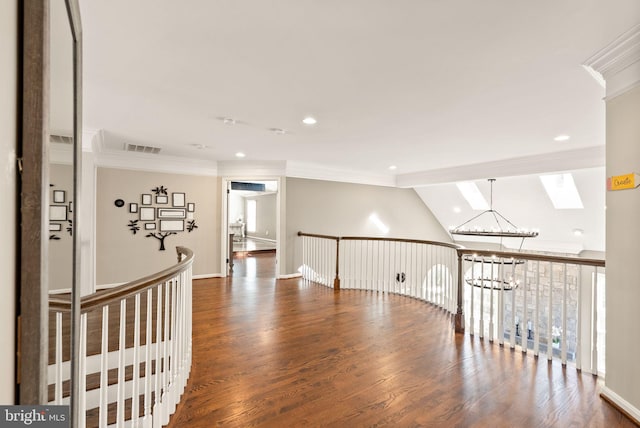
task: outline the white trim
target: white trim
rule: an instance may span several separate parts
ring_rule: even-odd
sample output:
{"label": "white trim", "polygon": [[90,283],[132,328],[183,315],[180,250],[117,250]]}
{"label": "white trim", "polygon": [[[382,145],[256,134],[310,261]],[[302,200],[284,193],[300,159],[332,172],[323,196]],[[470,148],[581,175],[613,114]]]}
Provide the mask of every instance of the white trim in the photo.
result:
{"label": "white trim", "polygon": [[583,65],[588,72],[601,84],[605,80],[607,98],[612,98],[627,91],[636,85],[640,80],[640,24],[637,24],[619,36],[609,44],[586,60]]}
{"label": "white trim", "polygon": [[254,240],[262,241],[272,243],[276,243],[277,241],[278,240],[265,238],[252,236],[247,235],[246,238],[250,238]]}
{"label": "white trim", "polygon": [[[217,163],[218,175],[222,176],[237,177],[243,177],[233,180],[236,181],[245,180],[248,176],[252,180],[258,180],[254,177],[260,176],[275,177],[279,177],[284,175],[286,170],[286,161],[220,161]],[[264,181],[275,181],[277,180],[268,178]]]}
{"label": "white trim", "polygon": [[636,408],[623,398],[612,390],[603,384],[600,384],[600,394],[608,399],[614,403],[623,410],[630,416],[635,419],[635,423],[640,422],[640,409]]}
{"label": "white trim", "polygon": [[104,144],[96,144],[98,149],[95,153],[95,164],[99,167],[103,167],[141,171],[168,173],[185,175],[218,176],[217,162],[213,161],[198,159],[176,157],[153,154],[130,152],[116,152],[104,150]]}
{"label": "white trim", "polygon": [[560,172],[570,170],[605,166],[605,145],[573,150],[494,161],[469,165],[398,175],[396,182],[397,187],[417,187],[435,184],[483,179],[487,177],[498,178],[544,173]]}
{"label": "white trim", "polygon": [[360,171],[333,169],[322,165],[292,161],[287,161],[286,168],[286,176],[290,177],[331,181],[361,184],[385,186],[391,187],[395,186],[395,179],[393,175],[388,175],[368,174]]}
{"label": "white trim", "polygon": [[277,279],[289,279],[302,277],[302,274],[299,272],[296,273],[279,275],[278,274]]}
{"label": "white trim", "polygon": [[217,278],[222,278],[226,276],[221,273],[209,273],[211,274],[206,274],[192,275],[192,279],[198,279]]}

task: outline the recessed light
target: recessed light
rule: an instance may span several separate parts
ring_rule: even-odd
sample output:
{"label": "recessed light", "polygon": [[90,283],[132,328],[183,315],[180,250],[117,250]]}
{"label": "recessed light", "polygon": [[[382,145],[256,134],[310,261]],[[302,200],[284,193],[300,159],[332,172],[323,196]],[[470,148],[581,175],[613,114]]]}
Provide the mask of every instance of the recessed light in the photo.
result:
{"label": "recessed light", "polygon": [[584,232],[582,229],[574,229],[573,232],[574,235],[577,236],[582,236]]}
{"label": "recessed light", "polygon": [[567,141],[571,138],[569,137],[571,136],[567,135],[562,134],[564,135],[559,135],[554,138],[554,141],[562,142],[563,141]]}
{"label": "recessed light", "polygon": [[308,116],[301,121],[305,124],[308,125],[312,125],[317,123],[317,121],[314,117]]}
{"label": "recessed light", "polygon": [[397,168],[397,166],[396,165],[392,165],[387,168],[390,170],[396,170]]}
{"label": "recessed light", "polygon": [[288,132],[284,129],[280,128],[270,128],[270,131],[277,135],[283,135],[287,133]]}
{"label": "recessed light", "polygon": [[234,155],[239,158],[244,158],[246,155],[242,152],[238,152]]}
{"label": "recessed light", "polygon": [[454,214],[455,213],[459,213],[461,212],[461,208],[457,206],[453,207]]}
{"label": "recessed light", "polygon": [[235,125],[236,123],[235,119],[227,117],[225,117],[222,119],[224,124],[229,125]]}

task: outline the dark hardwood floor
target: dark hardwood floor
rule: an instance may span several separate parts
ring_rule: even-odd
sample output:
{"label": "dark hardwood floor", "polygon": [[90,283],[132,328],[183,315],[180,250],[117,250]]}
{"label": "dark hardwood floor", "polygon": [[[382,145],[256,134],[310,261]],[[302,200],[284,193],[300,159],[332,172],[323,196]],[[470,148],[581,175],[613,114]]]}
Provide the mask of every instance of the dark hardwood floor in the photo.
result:
{"label": "dark hardwood floor", "polygon": [[349,290],[339,292],[297,279],[278,281],[266,277],[235,277],[195,280],[193,304],[193,365],[187,388],[169,427],[254,426],[277,427],[308,426],[363,427],[633,427],[631,422],[599,397],[596,378],[567,367],[489,343],[469,335],[456,335],[446,312],[425,303],[405,297]]}

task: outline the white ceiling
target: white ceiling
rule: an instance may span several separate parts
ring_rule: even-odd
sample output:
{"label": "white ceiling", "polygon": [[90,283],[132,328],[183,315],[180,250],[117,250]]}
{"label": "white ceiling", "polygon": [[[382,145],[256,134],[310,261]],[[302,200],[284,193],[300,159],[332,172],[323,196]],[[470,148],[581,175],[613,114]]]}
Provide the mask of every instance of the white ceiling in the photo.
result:
{"label": "white ceiling", "polygon": [[[410,1],[366,0],[332,1],[290,0],[261,1],[223,0],[192,0],[186,3],[164,0],[81,0],[84,40],[84,128],[104,131],[104,146],[118,151],[126,143],[162,147],[162,154],[219,162],[233,161],[238,150],[246,153],[245,161],[282,161],[353,174],[388,177],[393,181],[436,170],[531,156],[538,160],[556,156],[557,152],[603,153],[592,148],[605,145],[603,89],[580,64],[640,20],[639,0],[547,0],[532,2],[505,0]],[[564,156],[563,169],[582,168],[577,156]],[[501,175],[488,166],[475,172],[476,178]],[[312,127],[300,123],[305,115],[313,115],[319,122]],[[552,139],[559,134],[571,135],[570,141],[559,143]],[[589,165],[603,165],[605,157],[598,155]],[[441,199],[423,196],[431,208]],[[235,118],[236,125],[224,125],[222,117]],[[274,135],[272,128],[286,129],[286,135]],[[411,187],[422,184],[408,179]]]}

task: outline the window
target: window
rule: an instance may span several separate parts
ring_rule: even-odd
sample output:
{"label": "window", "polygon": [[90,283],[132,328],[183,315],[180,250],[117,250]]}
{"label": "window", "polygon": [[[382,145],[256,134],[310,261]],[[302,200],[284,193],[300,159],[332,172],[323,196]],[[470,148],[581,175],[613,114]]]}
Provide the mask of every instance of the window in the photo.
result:
{"label": "window", "polygon": [[246,214],[247,218],[247,232],[256,232],[257,209],[255,200],[247,200],[247,210]]}

